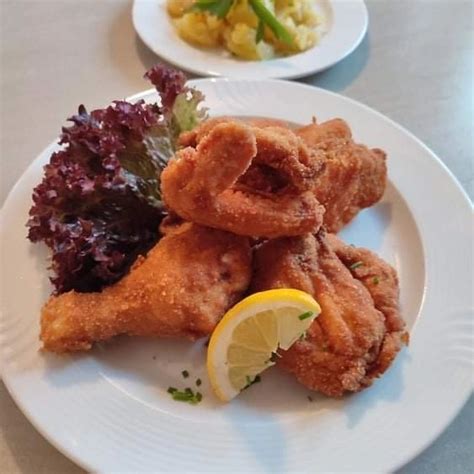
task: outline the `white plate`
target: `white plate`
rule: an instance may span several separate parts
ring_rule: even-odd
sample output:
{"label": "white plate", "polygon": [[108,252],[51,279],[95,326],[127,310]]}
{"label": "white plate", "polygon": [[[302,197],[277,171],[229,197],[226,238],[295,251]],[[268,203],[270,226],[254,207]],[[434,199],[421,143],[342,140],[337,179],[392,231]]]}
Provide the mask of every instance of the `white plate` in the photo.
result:
{"label": "white plate", "polygon": [[[220,405],[210,392],[204,367],[205,347],[180,341],[121,338],[82,355],[61,357],[38,352],[39,312],[50,290],[46,274],[45,251],[27,241],[25,225],[33,186],[41,180],[43,164],[47,162],[54,144],[36,159],[13,189],[2,212],[2,281],[3,313],[0,329],[0,348],[3,380],[20,408],[41,433],[62,452],[89,471],[258,472],[391,471],[404,464],[434,440],[458,412],[472,389],[472,364],[473,348],[471,278],[472,208],[457,183],[433,153],[408,132],[375,111],[346,98],[317,88],[286,82],[207,79],[192,82],[206,94],[207,105],[213,114],[268,116],[307,124],[315,114],[322,121],[336,116],[349,120],[357,140],[388,151],[390,183],[382,203],[362,212],[342,234],[346,241],[374,249],[395,266],[400,274],[402,311],[412,332],[410,346],[399,355],[393,366],[374,386],[358,394],[338,400],[316,397],[312,404],[306,398],[308,391],[275,368],[264,374],[263,380],[228,405]],[[180,374],[184,368],[203,380],[203,402],[196,407],[172,401],[166,390],[168,386],[186,386]],[[154,100],[156,95],[150,91],[132,97]]]}
{"label": "white plate", "polygon": [[270,78],[296,78],[318,72],[330,67],[350,54],[361,42],[366,32],[368,23],[368,13],[363,0],[315,0],[316,7],[324,19],[323,29],[327,32],[315,47],[305,52],[284,58],[262,61],[246,61],[234,57],[222,49],[214,50],[192,46],[179,37],[166,11],[166,0],[135,0],[133,7],[133,22],[135,29],[142,40],[152,51],[170,63],[186,70],[200,75],[255,79]]}

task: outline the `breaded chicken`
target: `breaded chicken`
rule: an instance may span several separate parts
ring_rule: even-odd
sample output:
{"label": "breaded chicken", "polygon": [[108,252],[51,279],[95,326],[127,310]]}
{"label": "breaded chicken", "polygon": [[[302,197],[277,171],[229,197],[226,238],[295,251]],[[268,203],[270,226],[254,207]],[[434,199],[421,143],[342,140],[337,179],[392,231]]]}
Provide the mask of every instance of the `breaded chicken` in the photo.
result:
{"label": "breaded chicken", "polygon": [[246,291],[251,278],[251,250],[248,238],[188,223],[174,227],[169,227],[165,236],[148,254],[137,261],[127,276],[117,283],[98,293],[78,293],[73,291],[56,296],[52,296],[42,309],[41,324],[41,339],[45,349],[56,352],[89,350],[94,342],[107,340],[116,335],[125,334],[132,336],[166,336],[193,339],[209,335],[223,315]]}
{"label": "breaded chicken", "polygon": [[240,122],[245,123],[253,127],[259,128],[276,127],[290,129],[288,122],[283,120],[267,118],[242,118],[227,116],[212,117],[203,122],[192,130],[184,132],[180,135],[178,143],[181,147],[191,147],[195,148],[200,141],[218,124],[230,122]]}
{"label": "breaded chicken", "polygon": [[254,263],[255,271],[251,286],[251,291],[261,291],[274,288],[296,288],[313,295],[323,310],[307,332],[305,339],[297,342],[277,360],[278,365],[295,376],[305,386],[329,396],[340,396],[347,392],[356,392],[368,386],[389,367],[394,358],[408,338],[398,305],[398,282],[395,270],[372,252],[348,246],[333,235],[326,235],[322,229],[316,236],[310,235],[273,240],[263,244],[256,250]]}
{"label": "breaded chicken", "polygon": [[[372,206],[382,198],[386,185],[387,173],[385,152],[377,148],[371,149],[364,145],[355,143],[350,129],[347,123],[341,119],[334,119],[320,124],[314,123],[296,129],[284,121],[271,119],[246,119],[245,122],[251,125],[254,132],[259,129],[263,130],[260,135],[271,137],[275,130],[280,130],[280,135],[289,137],[297,134],[312,152],[313,168],[317,170],[313,175],[311,186],[318,202],[325,207],[324,224],[328,231],[337,232],[354,218],[360,210]],[[285,173],[275,172],[275,167],[267,166],[256,158],[238,180],[238,183],[244,183],[254,191],[269,194],[282,193],[286,192],[285,185],[289,182]],[[181,145],[194,147],[208,135],[216,125],[239,121],[230,117],[217,117],[208,120],[192,131],[184,133],[180,138]],[[273,143],[279,143],[273,136]],[[310,153],[305,151],[303,156]]]}
{"label": "breaded chicken", "polygon": [[355,143],[350,129],[346,122],[340,119],[335,119],[319,124],[315,123],[295,130],[296,134],[301,137],[308,147],[325,155],[324,171],[316,177],[314,191],[317,199],[325,207],[324,224],[327,230],[331,232],[336,232],[353,219],[361,209],[372,206],[381,199],[385,190],[387,173],[385,152],[379,149],[370,149],[364,145]]}
{"label": "breaded chicken", "polygon": [[[299,235],[318,230],[322,222],[324,209],[318,202],[311,189],[316,176],[322,169],[315,152],[311,152],[293,132],[282,127],[253,128],[239,121],[219,121],[201,127],[196,133],[197,146],[181,149],[161,174],[161,187],[164,200],[168,208],[183,219],[211,227],[229,231],[239,235],[271,238],[290,235]],[[255,189],[255,182],[241,181],[252,165],[272,176],[272,180],[280,179],[278,188]]]}

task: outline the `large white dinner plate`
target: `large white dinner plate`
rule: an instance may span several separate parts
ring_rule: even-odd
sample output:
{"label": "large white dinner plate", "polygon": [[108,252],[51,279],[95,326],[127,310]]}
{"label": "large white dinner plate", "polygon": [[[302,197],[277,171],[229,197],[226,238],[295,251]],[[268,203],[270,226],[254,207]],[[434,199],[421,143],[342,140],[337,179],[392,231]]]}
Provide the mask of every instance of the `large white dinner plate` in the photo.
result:
{"label": "large white dinner plate", "polygon": [[[243,472],[391,471],[409,460],[427,446],[455,416],[472,390],[472,258],[472,208],[456,181],[435,155],[412,135],[382,115],[354,101],[320,89],[288,82],[209,79],[192,82],[206,94],[206,104],[214,115],[266,116],[307,124],[314,114],[320,120],[343,116],[351,125],[357,140],[387,150],[390,181],[383,201],[362,213],[342,232],[345,241],[374,249],[397,268],[400,277],[402,311],[412,334],[409,346],[380,380],[363,392],[337,400],[317,396],[309,403],[307,390],[274,367],[262,375],[262,382],[253,386],[230,404],[219,404],[210,391],[204,367],[205,346],[181,341],[122,338],[99,346],[86,354],[60,357],[38,351],[39,311],[50,291],[46,270],[45,251],[27,241],[25,225],[33,186],[42,178],[42,165],[47,162],[54,144],[35,160],[11,192],[2,211],[2,313],[0,338],[3,380],[22,411],[50,442],[80,465],[92,471]],[[191,372],[190,384],[197,377],[203,379],[203,403],[193,406],[172,401],[165,389],[189,385],[180,375],[183,368]],[[132,97],[156,100],[155,92],[149,91]]]}
{"label": "large white dinner plate", "polygon": [[201,75],[256,79],[267,78],[296,78],[318,72],[330,67],[346,57],[360,44],[366,32],[368,23],[368,13],[363,0],[315,0],[315,7],[323,20],[318,29],[326,32],[315,47],[305,52],[287,57],[263,61],[248,61],[236,58],[223,49],[200,48],[189,44],[179,37],[166,11],[166,0],[135,0],[133,7],[133,23],[136,31],[144,43],[156,54],[170,63],[188,71]]}

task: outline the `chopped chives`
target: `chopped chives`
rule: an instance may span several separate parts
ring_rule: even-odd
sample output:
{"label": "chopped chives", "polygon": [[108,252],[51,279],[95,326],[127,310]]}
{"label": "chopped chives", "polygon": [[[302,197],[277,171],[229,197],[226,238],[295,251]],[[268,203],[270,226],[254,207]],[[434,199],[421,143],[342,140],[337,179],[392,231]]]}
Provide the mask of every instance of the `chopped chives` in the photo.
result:
{"label": "chopped chives", "polygon": [[169,387],[167,391],[171,394],[173,400],[178,401],[187,402],[191,404],[196,404],[201,401],[203,397],[201,393],[199,392],[194,393],[189,387],[182,391],[178,390],[173,387]]}
{"label": "chopped chives", "polygon": [[196,385],[199,386],[203,383],[202,382],[200,378],[199,377],[196,381]]}
{"label": "chopped chives", "polygon": [[176,391],[178,392],[173,393],[173,399],[177,401],[191,401],[191,396],[188,394],[184,392]]}
{"label": "chopped chives", "polygon": [[309,311],[307,312],[306,312],[298,316],[299,321],[300,320],[304,320],[311,317],[313,314],[313,312]]}
{"label": "chopped chives", "polygon": [[349,266],[350,269],[353,270],[361,266],[363,266],[363,262],[359,261],[356,262]]}
{"label": "chopped chives", "polygon": [[373,279],[373,284],[375,285],[379,284],[380,280],[378,276],[374,276]]}
{"label": "chopped chives", "polygon": [[184,378],[188,378],[189,376],[189,372],[187,370],[183,370],[181,373],[183,377]]}

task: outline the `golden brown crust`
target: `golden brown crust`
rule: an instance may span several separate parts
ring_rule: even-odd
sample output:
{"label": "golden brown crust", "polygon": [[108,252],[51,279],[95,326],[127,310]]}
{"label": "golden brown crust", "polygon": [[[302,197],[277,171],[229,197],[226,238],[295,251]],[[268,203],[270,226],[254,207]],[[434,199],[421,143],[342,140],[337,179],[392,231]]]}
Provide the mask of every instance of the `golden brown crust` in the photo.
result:
{"label": "golden brown crust", "polygon": [[323,173],[317,176],[314,191],[319,202],[325,206],[326,210],[324,221],[325,227],[331,232],[336,232],[353,219],[361,209],[371,206],[381,199],[385,190],[387,173],[386,164],[386,153],[379,149],[370,149],[353,141],[351,131],[347,123],[340,119],[334,119],[320,124],[313,124],[300,128],[295,131],[311,149],[324,154],[325,167]]}
{"label": "golden brown crust", "polygon": [[405,341],[406,336],[398,305],[398,283],[395,271],[373,253],[364,249],[356,249],[346,245],[334,236],[327,235],[321,230],[316,236],[311,235],[273,240],[263,244],[255,251],[254,266],[254,275],[251,286],[251,291],[260,291],[272,288],[297,288],[312,294],[320,304],[322,312],[309,329],[305,339],[294,344],[278,361],[280,367],[294,374],[300,382],[311,389],[319,391],[329,396],[340,396],[347,392],[358,391],[371,384],[373,379],[381,374],[387,369]]}
{"label": "golden brown crust", "polygon": [[[335,119],[319,124],[315,123],[292,130],[287,122],[271,119],[239,119],[223,116],[210,119],[191,132],[187,132],[180,137],[180,145],[195,147],[216,125],[236,121],[252,125],[253,129],[261,129],[268,130],[274,128],[287,131],[288,135],[295,133],[304,142],[314,155],[314,161],[317,165],[312,184],[316,198],[325,208],[324,223],[329,232],[336,232],[353,219],[361,209],[370,207],[381,199],[385,190],[387,173],[385,151],[378,149],[372,149],[354,142],[351,131],[347,123],[341,119]],[[272,192],[282,186],[280,177],[267,167],[260,167],[256,161],[238,181],[252,186],[259,191]]]}
{"label": "golden brown crust", "polygon": [[[161,180],[163,196],[168,207],[184,219],[204,225],[229,231],[239,235],[273,238],[285,235],[298,235],[317,230],[321,224],[324,210],[319,204],[311,190],[316,175],[321,167],[315,155],[289,130],[277,127],[261,128],[252,128],[241,122],[222,120],[199,134],[197,148],[183,148],[162,173]],[[281,178],[282,184],[281,189],[255,189],[254,184],[242,179],[252,165],[265,167]]]}
{"label": "golden brown crust", "polygon": [[178,145],[181,147],[191,147],[195,148],[200,141],[218,124],[230,122],[241,122],[257,128],[275,127],[286,128],[290,128],[287,122],[283,120],[267,118],[249,118],[224,116],[210,118],[203,122],[192,130],[191,131],[183,132],[178,139]]}
{"label": "golden brown crust", "polygon": [[77,293],[73,291],[50,298],[43,308],[41,322],[41,339],[45,349],[56,352],[88,350],[94,342],[106,340],[120,334],[143,336],[172,336],[193,339],[210,334],[221,317],[245,292],[249,284],[251,271],[251,251],[248,239],[217,230],[210,229],[189,223],[185,223],[168,234],[144,257],[138,259],[128,275],[116,284],[105,289],[100,293]]}

